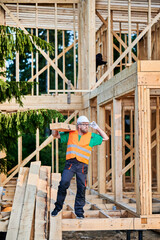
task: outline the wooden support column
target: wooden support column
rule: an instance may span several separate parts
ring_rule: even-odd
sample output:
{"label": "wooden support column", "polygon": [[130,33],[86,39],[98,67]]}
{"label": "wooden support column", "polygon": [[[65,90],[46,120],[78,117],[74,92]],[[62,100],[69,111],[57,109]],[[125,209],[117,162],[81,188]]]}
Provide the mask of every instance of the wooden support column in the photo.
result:
{"label": "wooden support column", "polygon": [[[31,78],[33,78],[34,72],[34,61],[33,63],[34,59],[34,55],[32,51],[31,54]],[[32,86],[31,90],[31,94],[33,97],[34,93],[34,86]],[[33,29],[31,29],[31,33],[33,36]],[[32,80],[33,82],[35,81],[33,80]]]}
{"label": "wooden support column", "polygon": [[[47,94],[49,94],[50,86],[50,66],[48,61],[47,64],[47,83],[46,86],[47,84],[46,89]],[[49,44],[49,29],[47,29],[47,41]],[[49,51],[47,53],[49,58]]]}
{"label": "wooden support column", "polygon": [[115,178],[115,169],[114,171],[115,167],[114,154],[114,123],[113,108],[113,104],[112,102],[111,109],[111,159],[112,175],[112,190],[113,194],[114,192],[115,183],[114,185]]}
{"label": "wooden support column", "polygon": [[5,25],[5,12],[3,8],[1,6],[0,8],[0,25]]}
{"label": "wooden support column", "polygon": [[159,130],[160,132],[159,123],[160,125],[159,120],[160,119],[159,112],[159,97],[157,97],[156,115],[156,143],[157,141],[156,149],[156,167],[157,175],[156,173],[157,181],[157,192],[160,193],[160,151],[159,153],[160,149],[160,134]]}
{"label": "wooden support column", "polygon": [[148,89],[144,86],[137,86],[135,92],[135,177],[136,199],[136,206],[137,214],[142,215],[148,215],[152,214],[152,200],[151,179],[151,135],[150,130],[151,132],[150,119],[150,90]]}
{"label": "wooden support column", "polygon": [[[56,138],[55,142],[56,140],[56,173],[59,173],[59,155],[58,151],[59,153],[58,143],[58,139]],[[58,120],[56,117],[56,122],[57,124]]]}
{"label": "wooden support column", "polygon": [[[58,48],[57,43],[58,45],[57,32],[57,3],[55,3],[55,64],[57,68],[58,66],[58,62],[57,58]],[[58,90],[58,74],[56,70],[55,73],[55,89]],[[56,96],[58,94],[56,91]]]}
{"label": "wooden support column", "polygon": [[[108,69],[110,68],[111,64],[111,13],[110,4],[111,0],[108,0],[108,22],[107,37],[107,59]],[[111,76],[111,75],[110,73],[108,76],[108,80]]]}
{"label": "wooden support column", "polygon": [[[18,139],[18,165],[20,166],[22,162],[22,136],[19,136]],[[21,132],[17,133],[20,134],[20,133]]]}
{"label": "wooden support column", "polygon": [[[128,0],[128,45],[130,48],[131,42],[131,0]],[[132,49],[130,49],[129,54],[128,63],[131,64],[132,63],[132,59],[131,55]]]}
{"label": "wooden support column", "polygon": [[122,101],[120,100],[113,99],[113,120],[114,136],[113,134],[114,142],[114,200],[116,201],[120,201],[122,198],[122,158]]}
{"label": "wooden support column", "polygon": [[82,51],[81,53],[82,49],[82,20],[81,22],[82,18],[82,3],[79,3],[78,6],[78,80],[77,87],[78,89],[82,89]]}
{"label": "wooden support column", "polygon": [[74,35],[74,55],[73,53],[74,57],[73,55],[74,67],[74,84],[75,90],[77,86],[76,79],[76,37],[75,22],[75,4],[73,4],[73,9],[74,15],[73,19],[74,17],[73,21]]}
{"label": "wooden support column", "polygon": [[[97,155],[98,149],[98,148],[99,147],[95,146],[92,151],[91,158],[91,164],[92,162],[91,168],[91,172],[92,170],[90,177],[91,180],[90,180],[93,185],[97,180],[97,161],[98,153]],[[91,107],[91,119],[89,120],[97,122],[97,114],[96,107]]]}
{"label": "wooden support column", "polygon": [[[147,46],[148,60],[151,60],[151,28],[149,28],[147,35]],[[148,0],[148,26],[151,22],[151,0]]]}
{"label": "wooden support column", "polygon": [[[0,25],[5,25],[5,12],[3,8],[1,6],[0,8]],[[0,75],[0,78],[4,80],[5,82],[6,80],[6,78],[5,77]],[[0,71],[5,71],[6,69],[5,68],[1,69],[0,67]]]}
{"label": "wooden support column", "polygon": [[54,173],[54,139],[52,139],[52,173]]}
{"label": "wooden support column", "polygon": [[87,13],[88,17],[87,21],[88,29],[88,36],[86,36],[87,42],[88,48],[87,46],[88,57],[87,62],[88,68],[87,73],[88,71],[88,77],[87,82],[88,80],[88,86],[86,87],[90,89],[95,83],[96,81],[96,65],[95,58],[96,54],[95,49],[95,0],[87,0]]}
{"label": "wooden support column", "polygon": [[[39,128],[37,128],[36,133],[36,149],[40,148],[39,147]],[[36,155],[36,161],[39,161],[39,154],[40,156],[39,150]]]}
{"label": "wooden support column", "polygon": [[[1,187],[3,182],[6,180],[7,176],[6,174],[2,172],[1,174],[0,172],[0,187]],[[6,155],[5,151],[0,151],[0,161],[1,159],[1,158],[5,158],[6,156]]]}
{"label": "wooden support column", "polygon": [[[37,74],[36,80],[36,84],[37,82],[36,87],[36,94],[38,97],[39,93],[39,78],[38,74],[39,68],[39,54],[37,50],[36,53],[36,76]],[[36,35],[38,38],[38,3],[36,3]]]}
{"label": "wooden support column", "polygon": [[[15,70],[16,74],[16,82],[19,82],[19,52],[16,52],[16,64],[15,68],[16,66],[16,72]],[[19,21],[19,5],[17,2],[17,17]]]}
{"label": "wooden support column", "polygon": [[[106,145],[104,141],[99,147],[98,145],[98,192],[101,194],[105,194],[106,192]],[[105,127],[105,107],[102,107],[98,106],[97,111],[97,116],[98,124],[103,130]]]}
{"label": "wooden support column", "polygon": [[[65,50],[64,52],[65,48],[65,32],[63,29],[62,33],[63,45],[63,73],[65,76]],[[65,89],[65,82],[63,78],[63,89]],[[65,93],[64,92],[64,94],[65,94]]]}

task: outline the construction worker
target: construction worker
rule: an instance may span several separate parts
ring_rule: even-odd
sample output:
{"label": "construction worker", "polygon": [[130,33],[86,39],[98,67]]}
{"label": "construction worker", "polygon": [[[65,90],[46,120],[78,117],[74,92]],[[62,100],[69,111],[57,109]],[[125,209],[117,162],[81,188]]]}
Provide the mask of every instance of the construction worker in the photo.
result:
{"label": "construction worker", "polygon": [[[105,132],[94,122],[89,124],[89,119],[85,116],[80,116],[77,120],[77,130],[67,133],[67,132],[58,134],[60,133],[55,130],[52,131],[52,135],[57,138],[61,138],[61,143],[67,142],[66,162],[65,167],[63,171],[59,187],[58,188],[57,199],[55,205],[55,209],[51,212],[51,216],[56,216],[61,211],[66,195],[66,190],[70,187],[70,182],[74,174],[76,175],[77,187],[77,192],[75,200],[75,204],[74,207],[77,218],[84,218],[84,212],[83,208],[85,204],[85,194],[87,177],[89,157],[90,157],[92,148],[94,146],[99,145],[104,141],[109,139]],[[88,132],[88,127],[90,126],[97,130],[99,134]]]}

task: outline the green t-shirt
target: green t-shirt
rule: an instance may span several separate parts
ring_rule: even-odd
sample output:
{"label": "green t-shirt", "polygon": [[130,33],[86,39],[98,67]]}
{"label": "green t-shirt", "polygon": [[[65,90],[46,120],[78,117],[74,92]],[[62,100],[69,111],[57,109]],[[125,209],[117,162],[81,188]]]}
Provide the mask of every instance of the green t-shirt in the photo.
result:
{"label": "green t-shirt", "polygon": [[[94,133],[91,134],[91,139],[89,145],[91,147],[98,145],[102,145],[101,144],[103,140],[103,137],[98,134]],[[67,143],[68,141],[69,136],[69,132],[61,132],[60,135],[61,143]],[[78,141],[80,141],[81,135],[78,135]]]}

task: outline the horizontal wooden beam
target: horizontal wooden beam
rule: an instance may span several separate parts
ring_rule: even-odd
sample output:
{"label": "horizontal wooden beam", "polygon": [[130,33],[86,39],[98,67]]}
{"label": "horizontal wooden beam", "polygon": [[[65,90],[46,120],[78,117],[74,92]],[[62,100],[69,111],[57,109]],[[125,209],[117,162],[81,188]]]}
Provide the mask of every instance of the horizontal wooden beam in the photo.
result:
{"label": "horizontal wooden beam", "polygon": [[78,95],[75,95],[71,94],[71,104],[67,104],[67,94],[60,94],[56,96],[49,95],[33,96],[25,96],[25,98],[23,100],[23,107],[20,107],[19,104],[16,103],[14,99],[9,103],[7,102],[0,104],[0,110],[3,111],[13,111],[20,110],[24,111],[25,108],[26,110],[33,109],[52,109],[60,111],[63,110],[75,111],[75,109],[80,110],[82,109],[82,97]]}
{"label": "horizontal wooden beam", "polygon": [[44,3],[48,4],[46,3],[53,4],[55,3],[60,4],[71,4],[78,3],[81,1],[79,0],[17,0],[19,1],[15,0],[1,0],[2,3],[23,3],[27,4],[32,3],[30,4],[36,3],[40,4]]}
{"label": "horizontal wooden beam", "polygon": [[150,218],[145,217],[145,221],[141,218],[106,218],[88,219],[86,218],[82,220],[78,219],[62,219],[62,231],[98,231],[107,230],[135,230],[140,229],[138,230],[151,229],[159,229],[160,227],[160,217]]}

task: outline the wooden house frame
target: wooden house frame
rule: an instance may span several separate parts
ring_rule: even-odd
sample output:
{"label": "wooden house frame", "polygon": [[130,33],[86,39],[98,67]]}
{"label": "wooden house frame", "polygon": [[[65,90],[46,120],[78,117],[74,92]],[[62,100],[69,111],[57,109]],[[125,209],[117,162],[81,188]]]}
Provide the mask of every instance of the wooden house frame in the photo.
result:
{"label": "wooden house frame", "polygon": [[[105,219],[95,219],[91,221],[87,218],[82,221],[75,219],[63,219],[61,225],[61,231],[80,230],[127,230],[160,229],[160,138],[160,114],[159,110],[160,84],[160,5],[159,0],[146,0],[142,1],[130,0],[67,0],[0,0],[0,24],[19,27],[27,33],[26,28],[36,29],[36,36],[39,28],[47,29],[47,39],[49,39],[49,29],[55,29],[55,59],[50,59],[49,54],[40,49],[38,49],[47,61],[46,66],[38,72],[38,59],[36,63],[36,75],[33,74],[33,63],[31,68],[32,76],[28,81],[37,81],[40,74],[46,70],[50,72],[50,65],[55,71],[55,90],[50,89],[50,81],[48,73],[48,87],[46,95],[39,95],[38,84],[35,95],[33,89],[30,95],[25,97],[23,109],[14,102],[0,104],[0,111],[7,112],[20,110],[46,108],[55,109],[68,116],[67,123],[73,118],[76,124],[77,115],[84,114],[92,121],[96,121],[110,136],[110,140],[95,148],[92,153],[91,161],[89,162],[88,187],[90,191],[98,194],[108,202],[113,203],[119,208],[126,211],[126,217],[113,219],[109,217]],[[9,172],[9,176],[0,184],[4,186],[19,170],[20,166],[24,166],[35,156],[39,162],[39,151],[50,143],[54,141],[52,135],[40,146],[39,141],[39,131],[37,128],[35,151],[22,161],[22,136],[18,141],[18,162],[16,167]],[[65,88],[69,80],[65,74],[65,53],[72,48],[74,52],[74,80],[69,89]],[[72,43],[69,47],[65,48],[64,30],[72,30],[74,38]],[[57,49],[57,30],[62,30],[63,50],[58,56]],[[107,64],[98,68],[97,74],[96,71],[96,53],[101,53]],[[16,80],[19,81],[19,54],[16,53]],[[58,143],[56,139],[56,172],[58,174]],[[76,44],[78,44],[78,74],[76,70]],[[63,57],[63,72],[58,67],[58,60]],[[63,89],[58,89],[58,74],[63,82]],[[67,93],[70,93],[71,104],[67,104]],[[128,118],[129,130],[124,129]],[[115,50],[120,55],[115,60]],[[137,56],[133,50],[135,46],[137,50]],[[52,153],[52,167],[54,164],[54,158]],[[115,69],[118,69],[119,73],[115,75]],[[78,39],[75,38],[78,31]],[[125,139],[129,136],[129,142]],[[125,175],[129,170],[129,176]],[[135,39],[131,40],[134,34]],[[98,80],[96,83],[96,73]],[[115,38],[118,44],[114,42]],[[30,11],[31,18],[28,14]]]}

